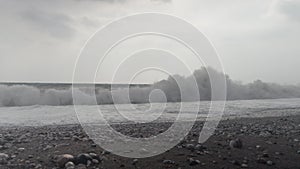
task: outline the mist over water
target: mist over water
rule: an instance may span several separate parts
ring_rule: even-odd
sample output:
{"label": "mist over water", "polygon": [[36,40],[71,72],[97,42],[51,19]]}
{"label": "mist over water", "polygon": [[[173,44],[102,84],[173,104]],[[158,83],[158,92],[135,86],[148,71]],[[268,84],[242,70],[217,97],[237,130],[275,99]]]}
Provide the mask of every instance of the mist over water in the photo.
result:
{"label": "mist over water", "polygon": [[[258,80],[248,84],[244,84],[232,80],[227,76],[211,68],[203,68],[194,71],[193,75],[186,77],[178,75],[171,76],[167,79],[160,81],[148,86],[142,85],[128,88],[124,87],[112,87],[108,89],[104,87],[95,87],[95,90],[84,90],[75,88],[72,95],[71,85],[65,88],[59,88],[58,85],[54,84],[45,89],[38,86],[30,85],[0,85],[0,107],[13,106],[48,105],[58,106],[59,105],[73,105],[73,100],[72,96],[76,94],[76,104],[87,105],[95,104],[95,98],[92,93],[95,93],[97,104],[105,104],[144,103],[148,103],[150,98],[150,102],[171,102],[209,100],[211,100],[211,90],[210,77],[222,79],[226,76],[227,90],[227,99],[230,100],[266,99],[289,98],[300,98],[300,86],[286,85],[282,85],[271,83],[266,83],[260,80]],[[194,77],[197,83],[200,95],[200,99],[193,91],[189,91]],[[181,93],[182,89],[187,96],[185,100],[181,100]],[[181,85],[179,90],[178,81]]]}

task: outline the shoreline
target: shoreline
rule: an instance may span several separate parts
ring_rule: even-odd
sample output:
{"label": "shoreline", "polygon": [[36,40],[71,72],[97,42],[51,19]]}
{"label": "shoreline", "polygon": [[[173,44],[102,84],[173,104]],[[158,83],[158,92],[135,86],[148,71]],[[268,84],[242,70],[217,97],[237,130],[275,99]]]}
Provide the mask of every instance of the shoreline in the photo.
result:
{"label": "shoreline", "polygon": [[[78,123],[72,123],[60,124],[62,123],[54,124],[45,124],[37,125],[31,124],[32,125],[15,124],[11,123],[1,124],[0,122],[0,127],[3,129],[9,129],[28,128],[41,128],[45,127],[49,128],[54,127],[76,127],[81,126],[81,125],[78,120]],[[298,118],[298,115],[300,118],[300,114],[296,113],[293,114],[291,113],[287,114],[283,114],[285,115],[280,114],[263,116],[247,116],[243,115],[240,117],[234,116],[236,115],[223,117],[222,118],[219,122],[220,123],[224,121],[230,121],[243,120],[250,121],[248,120],[267,119],[278,118],[293,117],[293,116]],[[116,125],[132,125],[139,124],[143,125],[143,124],[147,125],[152,124],[171,124],[174,122],[170,120],[171,121],[156,121],[140,123],[130,122],[113,122],[109,124],[113,126]],[[180,121],[184,123],[187,122],[201,123],[205,122],[206,117],[199,117],[194,121],[185,120],[187,121]],[[85,125],[92,124],[92,125],[95,123],[85,123]],[[214,121],[213,119],[210,121]],[[286,110],[288,109],[283,109]]]}

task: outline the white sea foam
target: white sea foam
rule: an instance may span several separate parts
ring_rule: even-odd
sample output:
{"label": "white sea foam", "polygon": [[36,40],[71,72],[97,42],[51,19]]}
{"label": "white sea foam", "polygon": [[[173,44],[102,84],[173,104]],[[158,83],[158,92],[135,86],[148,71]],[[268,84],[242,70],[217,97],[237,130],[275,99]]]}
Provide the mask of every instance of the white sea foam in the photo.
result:
{"label": "white sea foam", "polygon": [[[76,107],[85,114],[83,121],[91,123],[105,123],[106,119],[110,123],[133,123],[124,117],[134,117],[135,121],[145,122],[149,122],[149,119],[156,119],[156,117],[161,116],[156,122],[161,122],[172,121],[176,119],[181,103],[169,103],[165,105],[162,103],[155,103],[151,105],[152,107],[150,112],[149,110],[149,104],[138,104],[134,105],[124,104],[118,105],[118,110],[115,109],[115,105],[101,105],[97,106],[81,105]],[[0,126],[7,126],[11,125],[22,126],[60,125],[71,124],[79,124],[74,107],[72,105],[66,106],[47,106],[35,105],[37,106],[15,107],[0,107]],[[293,115],[300,115],[300,99],[274,99],[270,100],[246,100],[228,101],[224,113],[223,118],[250,117],[261,117]],[[189,111],[189,107],[192,111],[194,106],[200,103],[200,108],[198,116],[198,120],[204,120],[209,109],[210,103],[209,101],[202,101],[200,102],[195,102],[183,103],[187,108],[185,112],[182,112],[186,119],[193,118],[193,113]],[[99,110],[103,115],[103,119],[99,114]],[[162,115],[160,115],[162,109],[164,110]],[[115,112],[121,112],[123,116]],[[132,106],[136,109],[133,112]]]}

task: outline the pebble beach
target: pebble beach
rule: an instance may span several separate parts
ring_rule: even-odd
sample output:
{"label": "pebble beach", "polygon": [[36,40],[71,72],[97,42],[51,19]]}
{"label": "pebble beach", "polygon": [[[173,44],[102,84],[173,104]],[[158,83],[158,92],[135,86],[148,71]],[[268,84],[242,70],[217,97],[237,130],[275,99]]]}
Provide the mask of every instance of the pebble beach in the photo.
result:
{"label": "pebble beach", "polygon": [[[1,127],[0,131],[0,169],[57,169],[61,168],[70,169],[113,169],[117,168],[148,169],[156,168],[187,169],[191,168],[224,169],[241,168],[300,169],[300,115],[291,115],[293,116],[277,117],[247,118],[226,119],[221,121],[213,136],[203,144],[197,144],[199,133],[204,123],[198,120],[188,135],[177,145],[170,150],[157,156],[140,159],[136,159],[121,157],[104,150],[98,145],[93,142],[83,130],[80,125],[63,125],[33,126],[23,127],[13,126]],[[164,123],[122,124],[112,125],[116,130],[126,135],[133,137],[147,137],[158,134],[169,128],[171,123],[166,122]]]}

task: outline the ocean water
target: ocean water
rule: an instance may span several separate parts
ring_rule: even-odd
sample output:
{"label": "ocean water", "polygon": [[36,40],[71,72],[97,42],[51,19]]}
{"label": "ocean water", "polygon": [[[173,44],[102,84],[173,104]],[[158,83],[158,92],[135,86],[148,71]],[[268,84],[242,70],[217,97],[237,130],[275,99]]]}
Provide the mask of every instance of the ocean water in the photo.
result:
{"label": "ocean water", "polygon": [[[40,105],[5,107],[0,107],[0,126],[33,126],[54,125],[77,124],[81,121],[87,123],[136,123],[159,122],[174,121],[178,116],[179,111],[186,120],[192,120],[197,113],[197,120],[203,120],[207,117],[211,103],[210,101],[202,101],[200,102],[174,103],[132,104],[108,105],[77,105],[76,108],[72,105],[62,105],[58,106]],[[268,117],[277,116],[300,115],[300,99],[281,99],[259,100],[245,100],[227,101],[225,107],[224,112],[214,112],[217,113],[222,114],[223,119],[231,118],[252,117]],[[180,109],[181,105],[185,107],[182,111]],[[78,119],[77,112],[80,118]]]}

